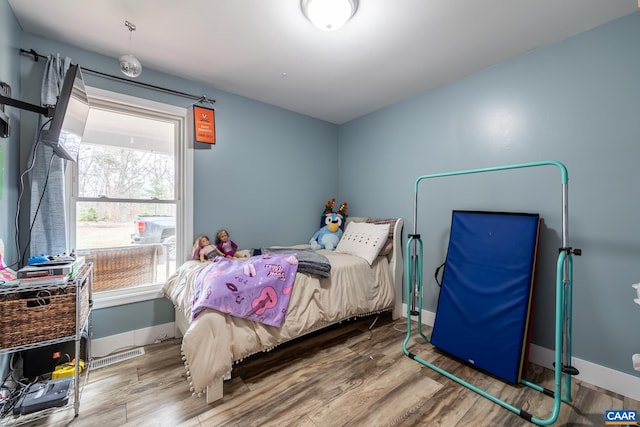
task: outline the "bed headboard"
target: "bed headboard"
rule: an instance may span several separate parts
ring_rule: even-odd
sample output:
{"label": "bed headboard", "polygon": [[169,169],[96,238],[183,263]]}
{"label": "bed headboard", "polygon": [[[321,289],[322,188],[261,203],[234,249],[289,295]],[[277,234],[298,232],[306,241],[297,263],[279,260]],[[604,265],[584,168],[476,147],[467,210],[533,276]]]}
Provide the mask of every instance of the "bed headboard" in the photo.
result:
{"label": "bed headboard", "polygon": [[402,239],[403,218],[378,218],[364,217],[348,216],[344,227],[350,222],[365,222],[383,224],[390,224],[389,237],[393,243],[392,250],[386,255],[390,265],[393,277],[395,296],[395,300],[393,314],[394,319],[398,318],[402,316],[402,299],[404,283],[403,281],[404,263]]}

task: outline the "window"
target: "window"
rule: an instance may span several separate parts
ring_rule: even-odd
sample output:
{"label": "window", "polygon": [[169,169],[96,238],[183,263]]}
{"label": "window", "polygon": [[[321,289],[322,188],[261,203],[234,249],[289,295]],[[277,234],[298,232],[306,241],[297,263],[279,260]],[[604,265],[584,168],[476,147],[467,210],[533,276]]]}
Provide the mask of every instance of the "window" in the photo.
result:
{"label": "window", "polygon": [[159,297],[159,289],[169,275],[175,271],[177,260],[184,258],[185,214],[185,195],[190,192],[185,185],[184,175],[186,154],[184,136],[185,110],[95,89],[89,90],[91,106],[77,163],[68,163],[68,188],[71,194],[69,209],[71,224],[69,234],[78,255],[94,263],[94,300],[101,307]]}

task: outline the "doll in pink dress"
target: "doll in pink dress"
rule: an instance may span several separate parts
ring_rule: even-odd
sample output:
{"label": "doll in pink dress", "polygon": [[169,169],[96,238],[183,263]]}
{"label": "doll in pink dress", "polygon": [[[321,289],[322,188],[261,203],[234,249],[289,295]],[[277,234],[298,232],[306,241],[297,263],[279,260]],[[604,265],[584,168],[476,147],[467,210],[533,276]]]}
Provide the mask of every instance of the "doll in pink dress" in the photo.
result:
{"label": "doll in pink dress", "polygon": [[216,255],[224,256],[224,252],[223,254],[215,245],[211,244],[208,236],[201,236],[195,241],[192,259],[196,260],[200,260],[202,262],[213,259]]}

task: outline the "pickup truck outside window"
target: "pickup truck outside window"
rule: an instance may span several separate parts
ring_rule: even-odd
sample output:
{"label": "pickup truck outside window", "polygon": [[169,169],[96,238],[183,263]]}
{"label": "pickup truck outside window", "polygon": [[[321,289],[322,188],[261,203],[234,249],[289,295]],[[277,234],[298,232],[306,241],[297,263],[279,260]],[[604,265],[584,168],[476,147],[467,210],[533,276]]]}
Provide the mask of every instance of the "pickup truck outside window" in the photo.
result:
{"label": "pickup truck outside window", "polygon": [[138,215],[134,220],[134,232],[131,236],[132,243],[139,244],[164,243],[169,239],[175,238],[175,216],[153,215]]}

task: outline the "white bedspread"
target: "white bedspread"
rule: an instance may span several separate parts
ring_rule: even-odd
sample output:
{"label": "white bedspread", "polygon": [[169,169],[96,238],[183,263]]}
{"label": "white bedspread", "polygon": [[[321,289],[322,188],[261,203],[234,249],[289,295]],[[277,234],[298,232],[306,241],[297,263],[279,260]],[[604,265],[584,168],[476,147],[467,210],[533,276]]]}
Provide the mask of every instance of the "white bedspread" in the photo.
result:
{"label": "white bedspread", "polygon": [[[297,274],[284,324],[278,328],[227,315],[210,309],[203,311],[190,325],[183,338],[182,349],[193,392],[199,393],[231,370],[234,361],[239,361],[252,354],[270,349],[289,340],[343,320],[394,308],[394,288],[387,258],[382,256],[377,258],[371,266],[363,259],[356,256],[325,250],[319,250],[331,262],[331,278],[321,278],[302,273]],[[187,319],[191,319],[191,306],[195,273],[203,265],[197,261],[187,261],[163,286],[163,293]]]}

